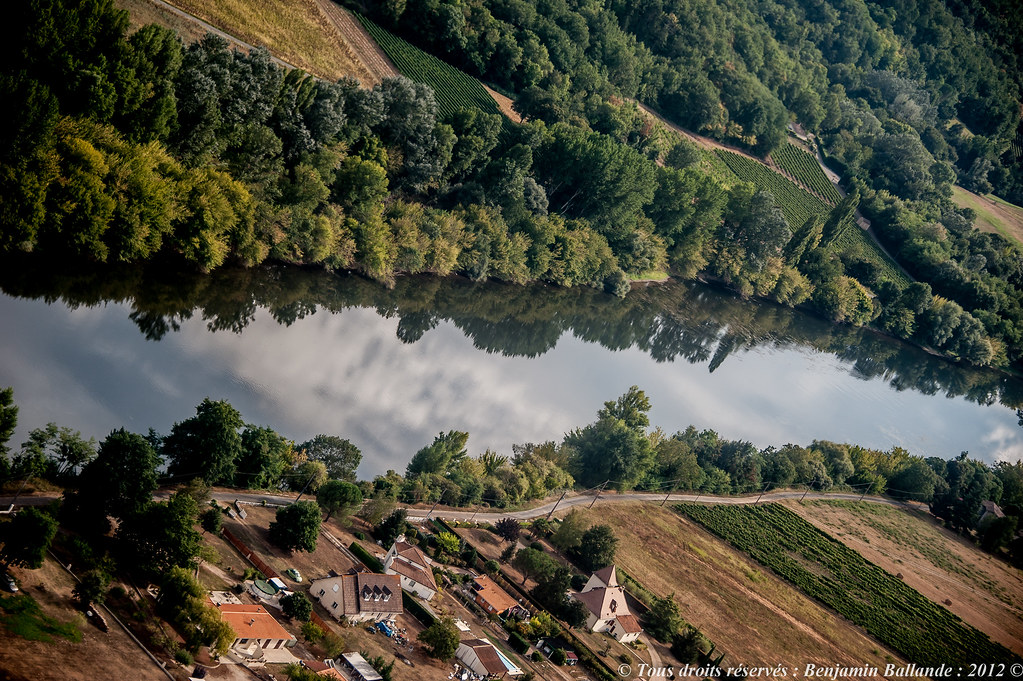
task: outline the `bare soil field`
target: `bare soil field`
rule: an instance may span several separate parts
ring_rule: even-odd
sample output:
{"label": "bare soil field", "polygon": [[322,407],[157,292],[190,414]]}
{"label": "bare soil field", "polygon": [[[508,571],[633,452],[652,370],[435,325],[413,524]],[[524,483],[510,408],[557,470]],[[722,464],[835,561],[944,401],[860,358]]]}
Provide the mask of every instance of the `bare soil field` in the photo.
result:
{"label": "bare soil field", "polygon": [[621,539],[616,564],[658,596],[674,594],[686,621],[700,629],[717,647],[715,654],[726,653],[726,664],[800,666],[810,663],[828,666],[882,665],[889,661],[899,664],[900,658],[854,625],[819,604],[733,548],[669,510],[640,503],[622,504],[586,511],[586,519],[592,524],[609,524]]}
{"label": "bare soil field", "polygon": [[167,677],[111,619],[109,632],[105,633],[85,621],[84,617],[72,604],[71,595],[75,580],[49,557],[39,570],[13,570],[23,592],[35,599],[44,613],[62,622],[77,620],[83,637],[81,642],[76,643],[54,636],[50,642],[32,641],[13,635],[0,626],[0,679],[35,681],[92,681],[96,679],[137,679],[141,681],[167,681]]}
{"label": "bare soil field", "polygon": [[1023,654],[1023,572],[982,551],[952,532],[941,527],[935,519],[922,512],[909,512],[881,505],[822,501],[808,502],[784,501],[789,508],[893,575],[901,575],[906,583],[934,602],[942,604],[965,621],[1017,653]]}

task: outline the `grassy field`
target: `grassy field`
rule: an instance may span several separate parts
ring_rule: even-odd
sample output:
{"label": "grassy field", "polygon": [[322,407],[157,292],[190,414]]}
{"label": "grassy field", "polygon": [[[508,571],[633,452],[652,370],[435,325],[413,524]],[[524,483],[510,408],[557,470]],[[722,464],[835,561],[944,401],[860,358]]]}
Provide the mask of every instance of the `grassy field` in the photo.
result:
{"label": "grassy field", "polygon": [[95,679],[137,679],[141,681],[166,681],[167,677],[142,652],[123,630],[112,622],[109,632],[104,633],[96,627],[86,623],[85,617],[75,607],[71,599],[74,579],[53,560],[48,558],[38,570],[14,570],[21,588],[17,598],[5,595],[0,606],[0,678],[21,681],[91,681]]}
{"label": "grassy field", "polygon": [[870,561],[893,575],[902,575],[903,581],[937,604],[952,601],[947,607],[965,621],[1019,654],[1023,653],[1023,574],[995,557],[980,551],[962,538],[943,528],[932,517],[920,512],[910,512],[877,504],[836,501],[799,502],[784,503],[806,520],[835,537]]}
{"label": "grassy field", "polygon": [[673,593],[687,622],[699,628],[717,647],[715,654],[724,652],[728,664],[766,665],[804,663],[851,666],[899,661],[899,657],[855,627],[697,525],[664,508],[638,503],[622,503],[584,511],[590,524],[607,523],[622,540],[615,563],[659,597]]}
{"label": "grassy field", "polygon": [[983,196],[970,192],[958,186],[953,186],[953,199],[958,206],[972,208],[977,214],[975,224],[976,228],[985,232],[997,233],[1015,243],[1018,247],[1023,248],[1023,208],[1007,202],[993,195]]}
{"label": "grassy field", "polygon": [[898,651],[912,662],[925,666],[1018,662],[1019,658],[975,628],[964,623],[957,616],[926,598],[899,579],[866,560],[859,554],[779,504],[769,504],[737,507],[682,504],[675,507],[684,516],[697,522],[811,596],[867,630],[873,636]]}
{"label": "grassy field", "polygon": [[[173,0],[172,4],[226,32],[255,45],[264,45],[282,59],[311,73],[333,81],[343,76],[352,76],[366,83],[369,74],[351,51],[337,29],[322,13],[314,0],[218,0],[214,3],[203,0]],[[136,3],[141,0],[119,0]]]}

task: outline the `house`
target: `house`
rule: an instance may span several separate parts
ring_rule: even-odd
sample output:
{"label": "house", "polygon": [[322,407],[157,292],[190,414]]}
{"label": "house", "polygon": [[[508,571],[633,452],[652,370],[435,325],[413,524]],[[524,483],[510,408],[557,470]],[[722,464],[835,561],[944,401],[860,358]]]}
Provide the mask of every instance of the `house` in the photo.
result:
{"label": "house", "polygon": [[354,573],[356,574],[334,575],[312,581],[310,585],[310,594],[315,598],[339,621],[346,620],[351,623],[371,621],[384,621],[391,620],[403,611],[401,586],[399,576],[370,573]]}
{"label": "house", "polygon": [[519,611],[525,611],[515,599],[509,595],[491,579],[486,575],[482,575],[475,578],[472,585],[473,590],[471,595],[475,603],[485,610],[489,614],[503,615],[507,614],[515,614]]}
{"label": "house", "polygon": [[468,639],[461,642],[456,652],[456,658],[474,673],[486,678],[503,678],[507,676],[518,676],[523,674],[522,670],[517,667],[506,657],[500,653],[492,643],[478,639]]}
{"label": "house", "polygon": [[431,567],[432,561],[417,547],[406,542],[403,535],[397,538],[388,551],[383,561],[384,570],[386,574],[399,576],[401,587],[405,590],[428,601],[434,597],[438,589]]}
{"label": "house", "polygon": [[382,681],[383,677],[376,671],[360,653],[344,653],[341,657],[339,670],[346,676],[348,681]]}
{"label": "house", "polygon": [[223,620],[231,626],[237,636],[231,646],[250,657],[258,657],[261,653],[255,649],[278,649],[282,647],[293,647],[296,643],[296,637],[287,632],[262,605],[253,605],[225,603],[217,606]]}
{"label": "house", "polygon": [[1002,518],[1004,517],[1004,513],[997,503],[989,500],[986,500],[981,503],[980,514],[977,523],[978,527],[982,525],[985,521],[989,522],[995,519]]}
{"label": "house", "polygon": [[617,582],[616,569],[613,565],[601,569],[593,574],[584,586],[582,592],[571,595],[584,604],[589,612],[586,622],[586,627],[595,632],[606,632],[623,644],[637,640],[642,631],[637,619],[629,610],[623,589]]}

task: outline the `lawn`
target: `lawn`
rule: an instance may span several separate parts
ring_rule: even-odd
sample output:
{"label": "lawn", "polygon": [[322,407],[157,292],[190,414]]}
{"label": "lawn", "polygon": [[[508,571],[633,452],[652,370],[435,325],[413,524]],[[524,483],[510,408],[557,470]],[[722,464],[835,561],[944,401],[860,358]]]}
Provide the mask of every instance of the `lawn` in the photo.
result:
{"label": "lawn", "polygon": [[1023,208],[1005,201],[993,195],[983,196],[970,192],[958,186],[953,186],[953,201],[961,207],[972,208],[976,213],[975,227],[981,231],[997,233],[1016,244],[1019,248],[1023,249]]}

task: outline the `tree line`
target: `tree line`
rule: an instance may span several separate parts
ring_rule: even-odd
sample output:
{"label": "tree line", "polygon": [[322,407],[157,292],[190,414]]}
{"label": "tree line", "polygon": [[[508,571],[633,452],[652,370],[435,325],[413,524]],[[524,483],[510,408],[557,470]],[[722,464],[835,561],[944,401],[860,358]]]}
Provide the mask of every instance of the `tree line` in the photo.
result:
{"label": "tree line", "polygon": [[[707,272],[744,294],[763,296],[787,305],[805,304],[837,322],[871,323],[976,364],[1006,365],[1019,358],[1018,254],[994,236],[952,238],[959,231],[931,224],[916,239],[934,267],[917,269],[921,277],[950,269],[959,274],[937,289],[910,290],[881,276],[856,251],[839,248],[834,238],[851,224],[858,201],[875,219],[889,204],[910,223],[946,188],[951,173],[914,139],[916,130],[879,106],[880,127],[866,98],[851,101],[836,94],[818,123],[824,139],[856,129],[857,150],[890,148],[890,153],[848,155],[832,145],[852,182],[871,180],[818,220],[789,225],[769,193],[706,173],[691,145],[656,132],[630,103],[608,97],[584,116],[532,117],[520,126],[471,108],[441,118],[431,89],[403,79],[389,79],[368,90],[347,79],[332,84],[274,65],[265,49],[243,54],[212,35],[185,47],[172,32],[151,25],[127,36],[127,17],[107,0],[32,0],[13,13],[0,90],[18,113],[0,132],[0,251],[17,257],[30,250],[49,261],[130,263],[158,259],[206,271],[229,264],[287,263],[353,270],[389,283],[397,273],[463,274],[475,280],[544,281],[563,286],[587,285],[625,296],[632,278],[667,269],[685,278]],[[574,70],[600,73],[630,34],[614,26],[629,8],[557,15],[586,33],[594,21],[609,31],[600,60],[575,62]],[[735,119],[772,120],[785,108],[752,81],[756,100],[733,105]],[[924,96],[898,78],[854,72],[880,93],[902,88],[894,100]],[[453,6],[408,4],[399,15],[422,16],[425,27]],[[969,215],[949,208],[941,219],[969,225]],[[894,169],[886,186],[869,171],[881,167]],[[769,139],[748,122],[741,138]],[[505,44],[510,51],[531,40],[524,32]],[[742,98],[750,88],[737,84],[720,90]]]}
{"label": "tree line", "polygon": [[[315,495],[319,509],[327,518],[361,511],[370,522],[378,524],[396,503],[433,503],[456,507],[507,508],[569,489],[695,491],[719,495],[756,493],[778,488],[854,491],[928,503],[933,513],[964,534],[979,530],[984,545],[996,551],[1012,542],[1023,505],[1023,462],[987,464],[963,454],[953,459],[916,456],[897,446],[885,451],[826,441],[759,448],[748,442],[728,440],[713,431],[690,427],[672,434],[649,428],[649,399],[635,385],[616,400],[605,402],[593,423],[570,431],[559,441],[513,445],[511,457],[488,450],[472,458],[467,451],[468,432],[446,431],[412,455],[403,475],[393,470],[356,483],[355,472],[362,456],[357,447],[337,436],[320,435],[298,447],[269,428],[244,425],[238,413],[225,401],[203,400],[194,417],[175,424],[168,436],[113,431],[98,447],[71,430],[54,426],[36,430],[12,457],[6,444],[16,424],[17,409],[10,389],[4,390],[0,483],[42,477],[67,487],[63,508],[75,525],[99,537],[110,531],[109,517],[120,519],[117,535],[124,537],[135,563],[154,573],[192,559],[188,549],[177,555],[158,540],[144,537],[155,527],[172,534],[197,521],[198,508],[179,493],[168,502],[152,502],[162,464],[168,463],[164,484],[188,481],[274,490],[290,489]],[[284,518],[271,534],[287,549],[315,547],[316,530],[304,520]],[[1006,517],[978,526],[985,500],[1003,504]],[[319,521],[319,512],[295,507],[291,513]]]}

